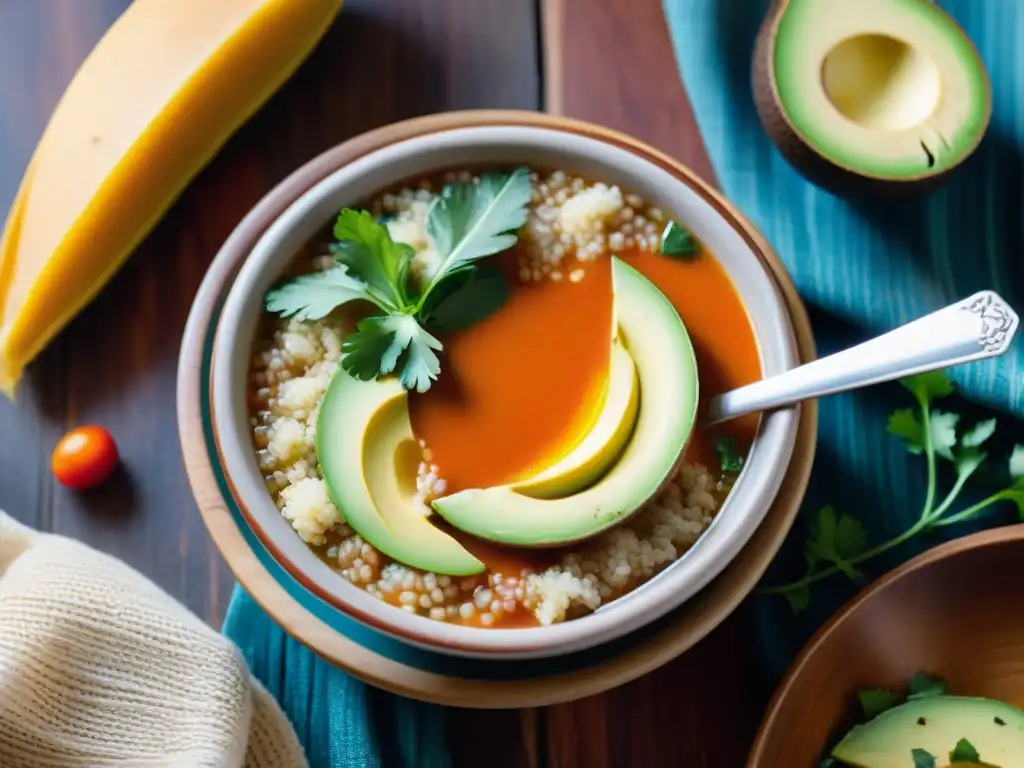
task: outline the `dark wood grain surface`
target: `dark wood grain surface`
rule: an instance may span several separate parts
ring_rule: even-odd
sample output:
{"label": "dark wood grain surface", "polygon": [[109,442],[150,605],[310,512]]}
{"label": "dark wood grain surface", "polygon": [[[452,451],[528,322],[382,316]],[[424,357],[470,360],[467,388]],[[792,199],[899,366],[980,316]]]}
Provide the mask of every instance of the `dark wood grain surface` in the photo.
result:
{"label": "dark wood grain surface", "polygon": [[[248,209],[281,178],[313,155],[363,130],[415,115],[454,109],[492,107],[547,109],[624,130],[676,156],[710,179],[711,171],[676,71],[659,0],[347,0],[342,16],[300,71],[232,140],[196,180],[114,280],[32,366],[15,405],[0,400],[0,507],[34,527],[73,536],[129,562],[215,626],[221,621],[233,579],[207,537],[183,474],[174,421],[174,377],[178,344],[191,299],[214,252]],[[448,731],[457,766],[675,766],[726,768],[741,765],[763,703],[745,696],[744,653],[736,622],[729,622],[696,648],[660,672],[604,695],[549,709],[518,712],[451,712]],[[82,59],[130,0],[0,0],[0,212],[5,212],[49,114]],[[49,451],[67,427],[100,422],[114,433],[124,456],[125,471],[108,486],[92,494],[74,495],[54,484],[49,472]]]}

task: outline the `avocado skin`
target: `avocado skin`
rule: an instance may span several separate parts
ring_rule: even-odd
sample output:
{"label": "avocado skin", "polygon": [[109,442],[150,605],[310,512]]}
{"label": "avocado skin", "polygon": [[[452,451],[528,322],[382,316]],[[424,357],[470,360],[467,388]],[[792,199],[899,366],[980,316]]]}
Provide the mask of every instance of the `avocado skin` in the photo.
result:
{"label": "avocado skin", "polygon": [[926,195],[944,184],[951,174],[962,166],[972,155],[967,155],[959,163],[937,174],[906,180],[885,180],[857,174],[833,163],[804,142],[789,124],[775,95],[773,58],[777,21],[792,0],[773,0],[758,32],[752,63],[752,88],[757,114],[767,135],[790,165],[810,182],[840,197],[869,199],[881,196],[892,199],[899,199]]}

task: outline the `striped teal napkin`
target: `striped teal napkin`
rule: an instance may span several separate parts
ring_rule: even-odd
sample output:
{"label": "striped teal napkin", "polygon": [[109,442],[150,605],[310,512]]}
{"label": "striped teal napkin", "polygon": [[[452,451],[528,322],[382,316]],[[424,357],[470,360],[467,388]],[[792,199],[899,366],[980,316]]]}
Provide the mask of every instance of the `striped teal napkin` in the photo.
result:
{"label": "striped teal napkin", "polygon": [[448,768],[451,762],[445,739],[444,709],[388,694],[368,686],[317,656],[284,632],[240,587],[236,586],[222,631],[239,646],[252,672],[276,699],[288,716],[306,752],[311,768]]}
{"label": "striped teal napkin", "polygon": [[[994,112],[989,134],[978,153],[943,188],[923,198],[902,202],[849,202],[813,187],[790,168],[767,139],[756,116],[750,85],[751,54],[769,0],[663,0],[678,63],[722,191],[764,232],[790,271],[810,310],[821,355],[884,331],[982,289],[995,289],[1019,311],[1024,309],[1024,159],[1024,5],[1017,0],[941,0],[940,5],[959,22],[978,47],[992,77]],[[871,541],[887,540],[915,521],[923,499],[923,464],[884,432],[888,413],[912,403],[896,384],[822,400],[817,460],[803,515],[764,581],[769,584],[796,577],[803,568],[801,548],[806,517],[824,504],[834,504],[864,520]],[[767,685],[772,685],[808,636],[857,589],[839,577],[815,587],[809,611],[795,619],[783,599],[764,596],[753,601],[749,611]],[[1020,338],[1002,359],[961,367],[951,372],[968,403],[957,403],[958,409],[984,406],[1002,413],[997,434],[1024,442],[1024,430],[1017,418],[1024,410],[1024,347]],[[867,564],[869,579],[938,541],[927,537],[896,549],[890,558]],[[989,525],[1017,517],[1009,510],[984,521]],[[965,526],[952,526],[951,536],[965,533]]]}

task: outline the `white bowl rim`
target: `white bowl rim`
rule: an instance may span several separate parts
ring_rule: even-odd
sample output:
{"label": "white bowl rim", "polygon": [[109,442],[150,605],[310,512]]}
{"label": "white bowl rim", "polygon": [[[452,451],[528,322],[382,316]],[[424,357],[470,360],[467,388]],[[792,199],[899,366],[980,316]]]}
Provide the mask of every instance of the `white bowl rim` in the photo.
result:
{"label": "white bowl rim", "polygon": [[[600,167],[600,179],[623,175],[654,179],[649,186],[663,190],[658,196],[630,187],[651,201],[666,197],[665,189],[680,197],[676,206],[657,200],[706,242],[716,238],[734,241],[729,252],[752,251],[740,232],[711,206],[703,190],[634,153],[598,138],[556,128],[519,125],[489,125],[453,128],[408,139],[382,147],[332,172],[291,204],[267,229],[244,263],[228,293],[218,324],[213,356],[211,394],[216,438],[223,468],[240,507],[258,520],[256,534],[292,561],[282,563],[292,574],[297,569],[331,604],[356,618],[372,615],[374,628],[431,651],[471,657],[529,658],[569,654],[613,640],[656,620],[700,591],[720,573],[750,539],[778,492],[795,444],[800,409],[781,410],[764,415],[746,465],[733,490],[707,530],[687,553],[647,583],[589,615],[551,626],[517,629],[484,629],[454,625],[411,614],[388,605],[344,580],[316,557],[290,528],[266,492],[250,442],[245,393],[247,364],[239,366],[240,355],[248,361],[251,333],[241,350],[236,343],[246,322],[252,329],[259,314],[256,301],[295,253],[294,242],[303,242],[326,223],[322,210],[353,203],[417,173],[388,173],[388,169],[427,161],[427,172],[456,165],[431,158],[475,153],[494,164],[545,154],[562,158],[556,167],[587,165]],[[792,368],[799,360],[792,322],[775,281],[753,252],[747,257],[759,269],[746,271],[742,281],[758,288],[740,292],[749,313],[753,302],[767,321],[754,325],[764,376]],[[677,212],[682,200],[694,209],[710,208],[699,222]],[[722,249],[710,248],[720,262]],[[304,225],[309,235],[295,237]],[[729,271],[735,285],[739,276]],[[350,192],[361,185],[366,191]]]}

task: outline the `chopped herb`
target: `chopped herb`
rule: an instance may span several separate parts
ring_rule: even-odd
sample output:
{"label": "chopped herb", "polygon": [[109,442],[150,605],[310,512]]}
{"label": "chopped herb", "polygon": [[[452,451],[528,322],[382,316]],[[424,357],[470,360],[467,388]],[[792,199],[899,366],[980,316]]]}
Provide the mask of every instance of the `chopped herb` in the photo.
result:
{"label": "chopped herb", "polygon": [[810,604],[811,592],[809,587],[790,589],[783,593],[794,615],[798,615],[804,611]]}
{"label": "chopped herb", "polygon": [[1001,718],[997,716],[993,718],[996,725],[1002,726],[1006,726],[1006,722]]}
{"label": "chopped herb", "polygon": [[935,756],[923,749],[917,748],[911,750],[911,756],[913,760],[913,768],[936,768],[937,764]]}
{"label": "chopped herb", "polygon": [[400,379],[405,388],[425,392],[440,372],[440,365],[435,350],[440,351],[442,347],[441,343],[420,326],[414,317],[399,312],[388,316],[372,316],[360,321],[355,332],[345,339],[342,346],[342,367],[354,377],[363,380],[369,380],[394,372],[401,361]]}
{"label": "chopped herb", "polygon": [[698,250],[696,241],[692,234],[674,221],[670,221],[666,226],[661,237],[661,254],[682,258],[689,258],[695,256]]}
{"label": "chopped herb", "polygon": [[728,437],[719,437],[714,440],[715,448],[719,458],[722,472],[729,473],[739,473],[743,468],[745,461],[744,457],[739,451],[735,439]]}
{"label": "chopped herb", "polygon": [[[916,407],[896,410],[888,419],[887,432],[902,440],[908,452],[925,458],[927,474],[926,494],[918,520],[898,536],[868,548],[866,532],[856,518],[826,506],[810,521],[804,548],[807,570],[802,577],[792,582],[764,589],[764,593],[785,596],[796,613],[809,605],[810,586],[841,571],[856,583],[864,578],[857,566],[882,554],[927,531],[973,519],[1000,501],[1009,501],[1015,503],[1024,521],[1024,445],[1014,447],[1009,460],[1010,485],[955,513],[953,506],[968,481],[989,457],[980,447],[996,432],[995,419],[987,419],[957,433],[960,417],[956,413],[940,411],[933,407],[935,401],[953,394],[955,386],[945,373],[937,371],[906,378],[900,382],[916,399]],[[941,498],[938,492],[937,466],[940,459],[952,464],[955,476],[951,489]]]}
{"label": "chopped herb", "polygon": [[947,695],[948,691],[948,686],[946,682],[943,678],[935,676],[931,676],[919,670],[910,680],[908,686],[908,699],[917,699],[935,696]]}
{"label": "chopped herb", "polygon": [[894,692],[888,689],[877,688],[873,689],[864,689],[857,693],[864,719],[872,719],[900,703],[900,697]]}
{"label": "chopped herb", "polygon": [[300,276],[268,292],[265,301],[267,310],[288,317],[293,317],[300,322],[322,319],[339,306],[355,300],[370,300],[382,309],[387,309],[368,293],[365,284],[349,275],[347,267],[341,265],[322,272]]}
{"label": "chopped herb", "polygon": [[836,759],[832,757],[824,757],[819,763],[818,768],[839,768],[840,765]]}
{"label": "chopped herb", "polygon": [[431,242],[443,262],[426,289],[426,295],[441,281],[454,272],[481,259],[509,249],[517,242],[515,233],[526,221],[532,192],[528,169],[520,168],[509,175],[497,174],[485,174],[477,184],[468,181],[449,184],[433,202],[427,216],[426,229]]}
{"label": "chopped herb", "polygon": [[867,536],[863,525],[855,518],[844,513],[838,513],[832,506],[826,506],[819,511],[811,526],[811,530],[805,543],[805,558],[811,567],[818,567],[823,563],[828,563],[833,567],[847,574],[851,580],[858,581],[864,578],[853,565],[853,559],[862,554],[867,548]]}
{"label": "chopped herb", "polygon": [[[427,322],[430,329],[445,333],[456,332],[475,324],[500,309],[507,300],[510,292],[509,284],[498,269],[489,264],[484,264],[475,269],[466,269],[453,275],[441,284],[430,296],[438,296],[436,303],[426,310]],[[450,285],[450,290],[445,290]]]}
{"label": "chopped herb", "polygon": [[424,392],[439,375],[441,343],[426,328],[448,332],[465,328],[499,309],[508,296],[508,286],[497,270],[478,271],[477,261],[509,249],[517,240],[516,231],[526,222],[531,191],[528,169],[520,167],[510,174],[485,174],[478,183],[458,182],[447,185],[428,210],[426,226],[431,245],[443,261],[425,286],[415,285],[411,273],[414,251],[408,244],[393,242],[382,217],[374,218],[369,212],[342,209],[332,231],[337,241],[330,249],[339,266],[322,272],[300,276],[269,291],[265,300],[268,311],[302,321],[322,319],[339,306],[357,300],[369,301],[382,312],[365,318],[343,344],[342,367],[356,378],[367,380],[397,372],[404,387]]}
{"label": "chopped herb", "polygon": [[956,743],[953,751],[950,754],[950,761],[953,763],[959,762],[974,763],[980,763],[981,761],[979,753],[967,739],[963,738]]}
{"label": "chopped herb", "polygon": [[927,724],[926,718],[922,716],[918,718],[916,722],[917,722],[918,725],[923,726]]}

